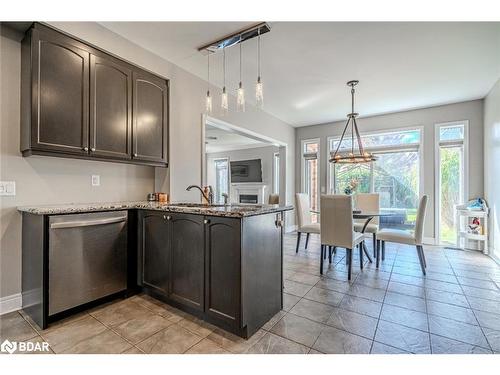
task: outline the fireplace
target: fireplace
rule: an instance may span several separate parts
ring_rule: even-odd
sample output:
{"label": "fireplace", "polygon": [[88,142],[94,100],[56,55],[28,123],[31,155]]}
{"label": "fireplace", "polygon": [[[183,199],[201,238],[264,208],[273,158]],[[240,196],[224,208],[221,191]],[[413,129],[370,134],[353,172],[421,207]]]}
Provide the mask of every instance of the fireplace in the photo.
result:
{"label": "fireplace", "polygon": [[256,204],[258,203],[258,195],[256,194],[240,194],[239,197],[239,203],[243,203]]}

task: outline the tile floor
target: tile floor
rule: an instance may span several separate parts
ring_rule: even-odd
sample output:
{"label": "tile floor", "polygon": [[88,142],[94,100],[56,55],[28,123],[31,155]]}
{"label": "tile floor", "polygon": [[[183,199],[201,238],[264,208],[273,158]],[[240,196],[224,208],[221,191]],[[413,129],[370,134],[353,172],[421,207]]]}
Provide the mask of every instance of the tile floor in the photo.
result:
{"label": "tile floor", "polygon": [[319,276],[319,242],[311,236],[308,251],[301,247],[298,254],[295,253],[296,234],[288,234],[285,238],[284,271],[285,281],[284,309],[248,340],[244,340],[144,295],[137,296],[92,309],[54,324],[42,331],[21,311],[0,316],[0,342],[7,338],[14,341],[48,342],[52,353],[221,353],[311,353],[500,353],[500,266],[488,257],[476,252],[466,252],[425,246],[428,275],[423,278],[415,250],[409,246],[388,244],[385,259],[379,270],[365,261],[364,271],[359,270],[359,259],[355,256],[352,282],[347,282],[344,251],[339,250],[332,264],[326,266],[324,276]]}

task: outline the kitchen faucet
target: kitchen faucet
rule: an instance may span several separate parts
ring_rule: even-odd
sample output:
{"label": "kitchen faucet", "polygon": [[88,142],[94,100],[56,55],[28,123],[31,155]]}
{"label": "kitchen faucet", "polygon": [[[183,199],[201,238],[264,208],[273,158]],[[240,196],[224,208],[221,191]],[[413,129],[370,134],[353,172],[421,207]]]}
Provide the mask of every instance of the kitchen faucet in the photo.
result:
{"label": "kitchen faucet", "polygon": [[189,191],[194,188],[198,189],[201,193],[202,195],[208,203],[210,205],[214,204],[213,203],[214,197],[213,190],[212,186],[209,185],[205,188],[208,188],[208,196],[205,194],[204,189],[197,185],[189,185],[186,190]]}

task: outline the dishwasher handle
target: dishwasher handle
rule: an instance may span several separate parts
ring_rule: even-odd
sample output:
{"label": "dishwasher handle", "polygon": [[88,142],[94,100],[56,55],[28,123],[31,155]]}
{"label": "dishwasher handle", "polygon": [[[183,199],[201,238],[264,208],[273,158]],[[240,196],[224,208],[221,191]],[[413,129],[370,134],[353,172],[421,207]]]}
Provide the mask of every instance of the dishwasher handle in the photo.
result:
{"label": "dishwasher handle", "polygon": [[100,219],[86,220],[73,221],[50,223],[50,229],[56,229],[69,228],[80,227],[93,226],[124,222],[127,220],[127,216],[123,216],[121,217],[117,217]]}

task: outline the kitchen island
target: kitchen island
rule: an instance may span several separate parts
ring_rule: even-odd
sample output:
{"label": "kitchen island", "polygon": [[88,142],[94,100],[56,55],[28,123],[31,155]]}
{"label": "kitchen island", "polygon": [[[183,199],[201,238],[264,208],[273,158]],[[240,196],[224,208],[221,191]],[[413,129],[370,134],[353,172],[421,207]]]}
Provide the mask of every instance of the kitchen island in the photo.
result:
{"label": "kitchen island", "polygon": [[[23,308],[41,328],[46,328],[51,321],[119,296],[131,295],[141,291],[219,327],[246,338],[254,333],[282,308],[284,211],[291,210],[292,206],[264,205],[207,205],[188,203],[128,202],[79,204],[21,207],[17,208],[23,215]],[[100,264],[101,258],[86,259],[86,237],[99,244],[98,232],[94,228],[100,221],[108,231],[119,221],[116,217],[103,218],[98,215],[120,215],[123,220],[113,233],[122,232],[120,241],[111,241],[108,261]],[[76,295],[70,290],[72,286],[80,291],[88,287],[94,293],[94,297],[72,303],[69,308],[50,309],[53,300],[62,300],[59,294]],[[61,281],[54,278],[54,264],[65,264],[64,276],[68,279],[61,290],[50,288]],[[64,233],[73,235],[75,239],[62,251],[57,252],[55,244]],[[101,280],[100,285],[115,286],[95,297],[96,285],[85,285],[78,277],[84,280]],[[76,262],[57,259],[73,251],[78,253]],[[98,278],[91,274],[100,270],[104,275]],[[109,242],[109,234],[103,234],[103,243]],[[80,234],[82,230],[95,230],[89,234]]]}

